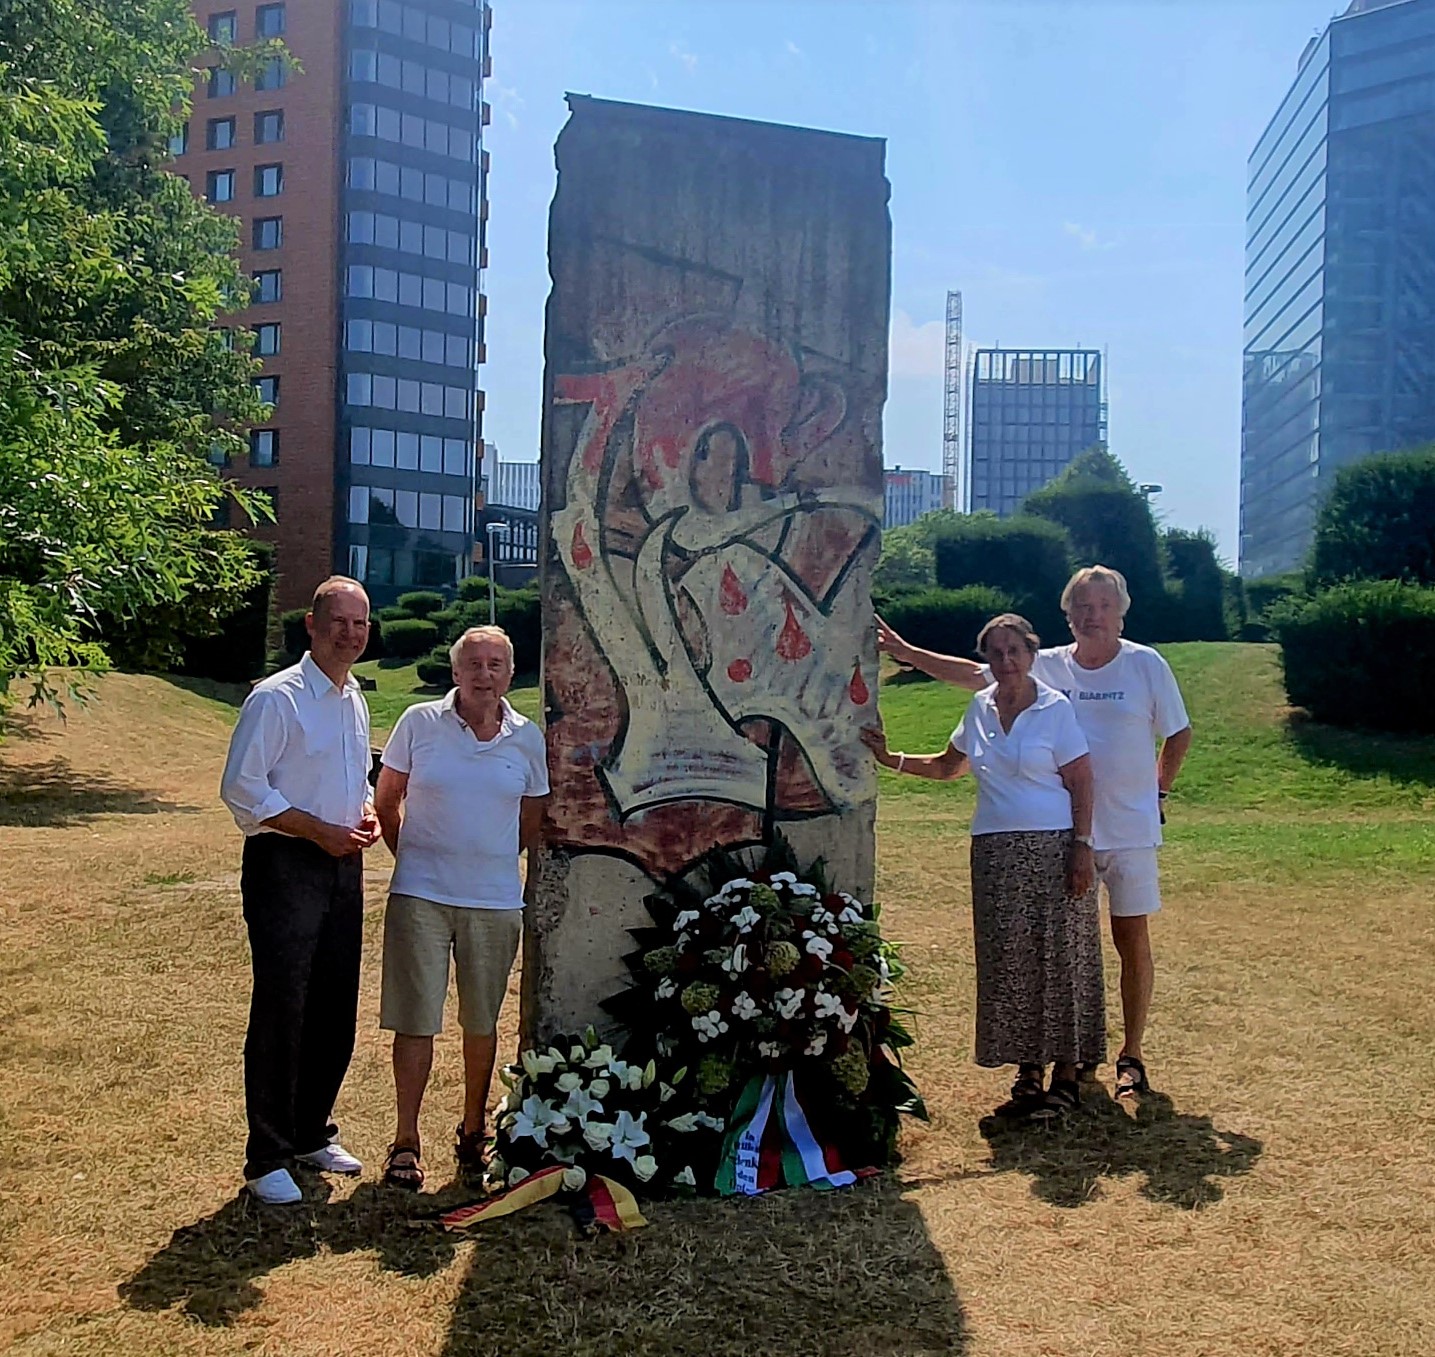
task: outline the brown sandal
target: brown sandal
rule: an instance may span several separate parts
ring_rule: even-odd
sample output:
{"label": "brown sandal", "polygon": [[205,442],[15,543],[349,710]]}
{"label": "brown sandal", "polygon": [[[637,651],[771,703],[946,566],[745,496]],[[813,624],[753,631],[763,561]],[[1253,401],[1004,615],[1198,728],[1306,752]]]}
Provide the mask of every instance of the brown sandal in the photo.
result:
{"label": "brown sandal", "polygon": [[425,1174],[420,1162],[419,1147],[395,1144],[390,1146],[385,1162],[383,1177],[384,1184],[406,1191],[418,1192],[424,1184]]}

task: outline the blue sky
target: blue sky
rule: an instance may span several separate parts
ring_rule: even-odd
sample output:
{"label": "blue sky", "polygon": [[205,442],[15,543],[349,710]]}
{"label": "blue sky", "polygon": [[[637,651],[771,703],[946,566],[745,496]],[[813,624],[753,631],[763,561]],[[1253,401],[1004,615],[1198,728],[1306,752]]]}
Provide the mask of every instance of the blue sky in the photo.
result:
{"label": "blue sky", "polygon": [[564,91],[886,137],[894,235],[892,369],[885,423],[885,463],[940,469],[942,416],[942,324],[947,288],[963,290],[968,339],[985,344],[1105,347],[1109,354],[1110,445],[1136,478],[1164,484],[1157,505],[1171,525],[1213,528],[1227,557],[1236,555],[1245,159],[1294,76],[1302,45],[1335,13],[1332,0],[588,0],[494,0],[493,103],[486,437],[509,459],[537,457],[541,394],[546,215],[554,186],[552,144],[565,118]]}

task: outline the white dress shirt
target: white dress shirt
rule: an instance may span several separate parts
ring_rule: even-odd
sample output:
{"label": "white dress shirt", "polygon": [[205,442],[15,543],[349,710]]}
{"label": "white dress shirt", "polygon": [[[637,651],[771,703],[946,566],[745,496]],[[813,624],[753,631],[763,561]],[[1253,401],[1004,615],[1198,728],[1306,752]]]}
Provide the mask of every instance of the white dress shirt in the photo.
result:
{"label": "white dress shirt", "polygon": [[292,807],[330,823],[353,827],[359,824],[369,797],[368,777],[371,765],[369,712],[360,688],[351,675],[340,689],[325,675],[307,651],[300,662],[257,683],[244,703],[231,742],[219,794],[246,836],[277,831],[262,823]]}

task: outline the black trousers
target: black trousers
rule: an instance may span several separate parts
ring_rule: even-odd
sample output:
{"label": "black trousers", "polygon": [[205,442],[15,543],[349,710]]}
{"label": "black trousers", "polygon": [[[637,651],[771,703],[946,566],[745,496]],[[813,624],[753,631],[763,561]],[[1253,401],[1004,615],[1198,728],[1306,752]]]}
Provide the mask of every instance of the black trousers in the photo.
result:
{"label": "black trousers", "polygon": [[316,1151],[338,1137],[331,1113],[353,1052],[356,1028],[363,908],[362,856],[334,858],[309,841],[267,832],[245,839],[240,890],[252,957],[253,991],[244,1055],[245,1094],[248,1125],[245,1176],[249,1180],[290,1165],[296,1155]]}

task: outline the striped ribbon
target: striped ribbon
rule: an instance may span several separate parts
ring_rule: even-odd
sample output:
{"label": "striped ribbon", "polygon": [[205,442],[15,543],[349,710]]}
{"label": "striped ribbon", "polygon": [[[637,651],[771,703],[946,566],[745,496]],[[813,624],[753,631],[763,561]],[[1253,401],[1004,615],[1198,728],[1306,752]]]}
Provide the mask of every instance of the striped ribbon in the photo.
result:
{"label": "striped ribbon", "polygon": [[[449,1231],[467,1230],[481,1223],[510,1215],[551,1198],[563,1190],[564,1167],[560,1165],[538,1171],[507,1190],[477,1203],[446,1213],[440,1217],[441,1224]],[[580,1228],[589,1233],[605,1230],[622,1233],[648,1224],[639,1209],[634,1195],[622,1184],[601,1175],[589,1175],[584,1187],[576,1196],[572,1210]]]}

